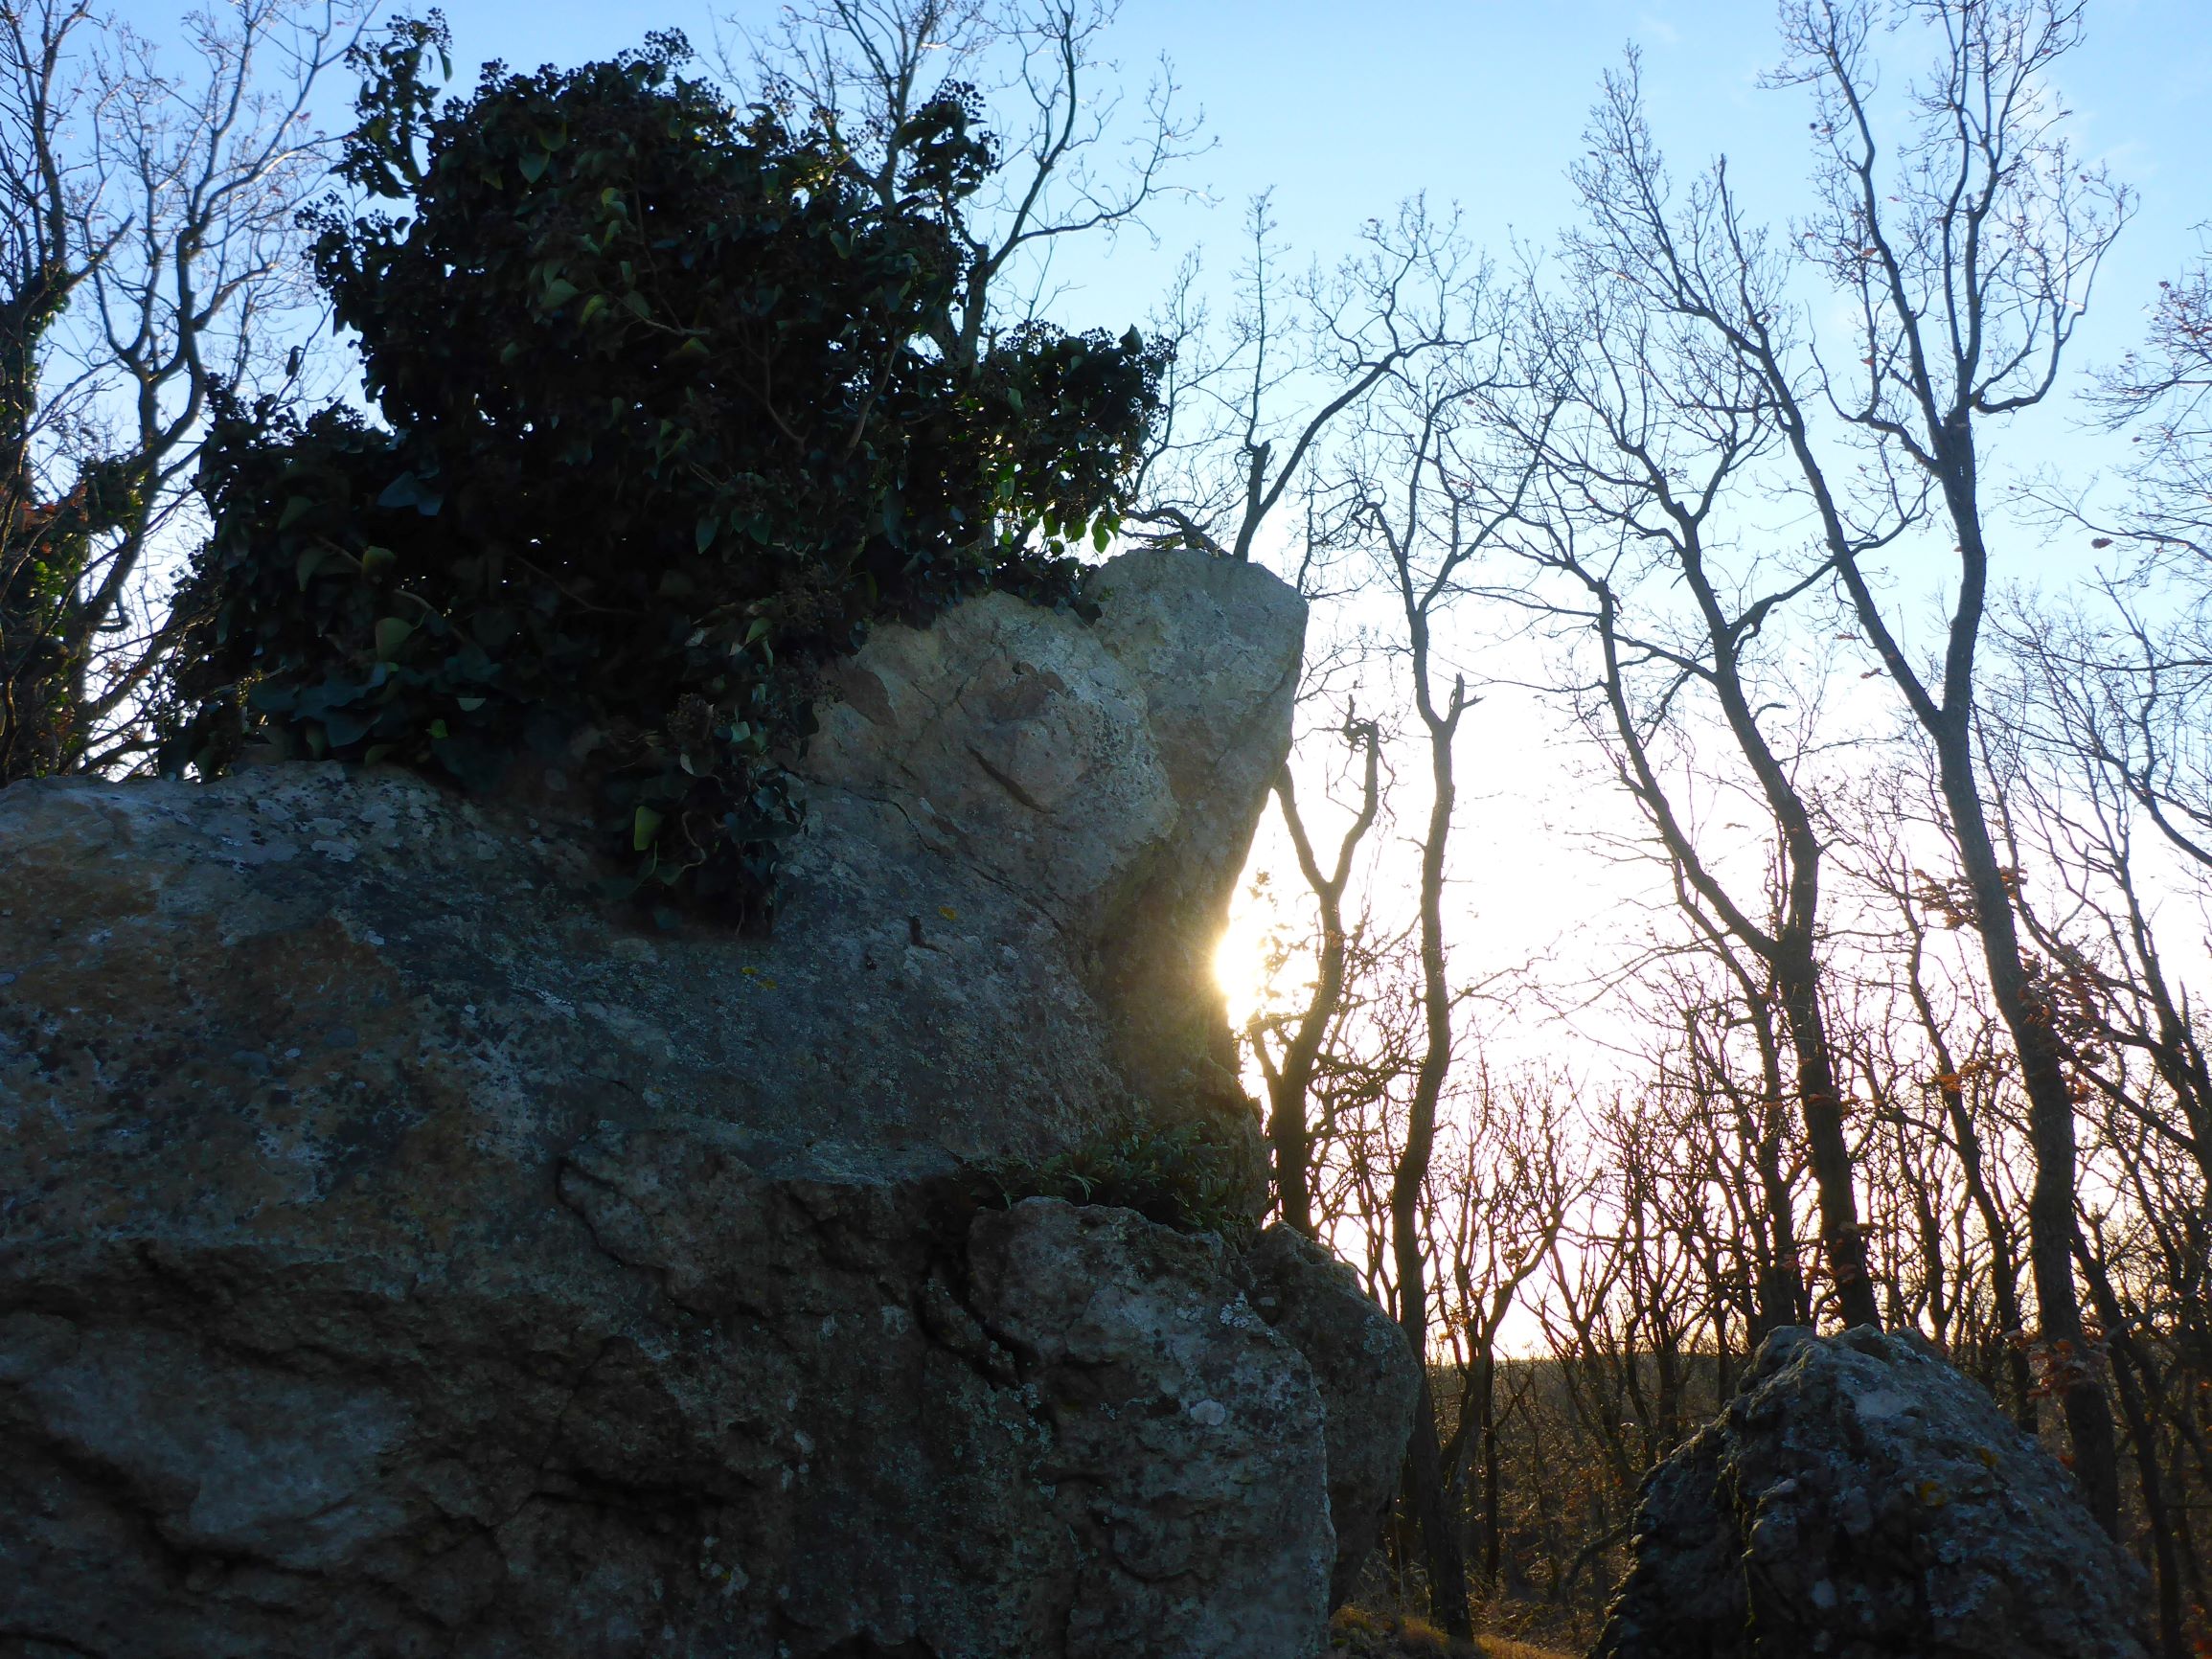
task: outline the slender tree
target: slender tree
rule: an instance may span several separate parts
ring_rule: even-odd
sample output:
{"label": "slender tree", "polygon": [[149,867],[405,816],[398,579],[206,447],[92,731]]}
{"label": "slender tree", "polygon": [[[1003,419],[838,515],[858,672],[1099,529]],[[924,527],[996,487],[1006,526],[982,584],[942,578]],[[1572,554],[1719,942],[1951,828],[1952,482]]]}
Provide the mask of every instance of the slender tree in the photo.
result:
{"label": "slender tree", "polygon": [[[1214,328],[1197,292],[1197,266],[1185,263],[1158,330],[1175,347],[1163,417],[1139,485],[1141,506],[1130,518],[1151,542],[1196,547],[1243,561],[1253,558],[1266,526],[1297,485],[1311,494],[1312,465],[1332,432],[1357,419],[1366,401],[1401,368],[1460,345],[1453,313],[1425,305],[1434,256],[1418,211],[1404,208],[1393,221],[1370,220],[1361,232],[1359,249],[1332,271],[1287,276],[1268,194],[1262,193],[1247,208],[1245,259],[1237,273],[1236,303],[1223,328]],[[1307,591],[1330,538],[1310,534],[1304,540],[1297,583]]]}
{"label": "slender tree", "polygon": [[[1250,1036],[1269,1094],[1268,1132],[1278,1210],[1285,1224],[1311,1238],[1315,1232],[1311,1189],[1313,1141],[1309,1103],[1324,1043],[1335,1029],[1344,1006],[1353,944],[1346,919],[1346,894],[1358,850],[1377,821],[1380,807],[1380,737],[1376,722],[1348,715],[1341,735],[1360,763],[1359,806],[1339,840],[1333,865],[1325,872],[1314,851],[1288,761],[1275,782],[1274,796],[1318,913],[1313,984],[1302,1009],[1271,1020],[1257,1015]],[[1280,1054],[1271,1052],[1266,1037],[1271,1025],[1280,1043]]]}
{"label": "slender tree", "polygon": [[82,0],[9,0],[0,13],[0,784],[22,777],[143,763],[152,740],[141,716],[148,683],[180,625],[148,580],[162,552],[194,519],[193,475],[218,399],[297,395],[319,308],[308,284],[298,210],[325,179],[329,150],[308,117],[314,85],[356,39],[363,12],[346,0],[252,0],[189,13],[180,44],[161,50]]}
{"label": "slender tree", "polygon": [[[1458,1049],[1444,898],[1457,802],[1457,741],[1474,696],[1438,634],[1438,625],[1472,580],[1524,496],[1534,470],[1523,457],[1516,471],[1497,472],[1471,406],[1491,375],[1505,328],[1484,272],[1466,268],[1451,226],[1435,224],[1416,203],[1400,221],[1406,246],[1418,249],[1433,315],[1465,318],[1456,337],[1482,344],[1402,363],[1369,407],[1360,440],[1348,458],[1349,530],[1374,550],[1397,613],[1392,650],[1402,669],[1428,766],[1429,803],[1421,837],[1417,897],[1422,1035],[1388,1200],[1399,1320],[1412,1352],[1423,1359],[1424,1385],[1407,1463],[1409,1507],[1423,1534],[1436,1612],[1452,1634],[1470,1633],[1468,1593],[1457,1531],[1447,1511],[1445,1471],[1426,1364],[1432,1322],[1424,1202],[1437,1138],[1438,1112]],[[1467,483],[1490,479],[1495,493],[1479,498]],[[1378,274],[1394,269],[1386,251],[1378,250]]]}
{"label": "slender tree", "polygon": [[[2079,39],[2081,7],[2062,0],[1790,0],[1782,13],[1789,58],[1776,80],[1813,94],[1817,209],[1787,253],[1746,221],[1722,162],[1676,204],[1645,123],[1633,74],[1612,78],[1596,127],[1597,239],[1648,306],[1694,324],[1754,376],[1783,438],[1790,483],[1806,503],[1844,600],[1909,716],[1930,741],[1994,999],[2015,1046],[2031,1109],[2037,1179],[2030,1204],[2030,1252],[2041,1333],[2086,1496],[2108,1528],[2117,1523],[2115,1443],[2109,1405],[2088,1358],[2074,1272],[2077,1133],[2064,1053],[2020,944],[2009,873],[1992,837],[1975,755],[1976,664],[1994,553],[1983,506],[1982,434],[2041,402],[2053,387],[2102,257],[2128,213],[2126,193],[2068,151],[2050,87],[2051,71]],[[1926,668],[1871,560],[1915,520],[1954,548],[1955,579],[1936,662]],[[1927,28],[1938,44],[1932,70],[1914,89],[1911,135],[1893,158],[1878,137],[1874,38],[1885,14]],[[1797,269],[1820,273],[1843,295],[1853,320],[1842,338],[1822,335],[1790,296]]]}
{"label": "slender tree", "polygon": [[[1568,240],[1571,296],[1529,308],[1525,371],[1513,393],[1488,401],[1542,466],[1546,488],[1533,496],[1521,546],[1541,581],[1516,598],[1590,636],[1598,665],[1585,687],[1616,772],[1658,839],[1687,916],[1700,936],[1747,949],[1763,971],[1745,994],[1755,1002],[1771,990],[1794,1055],[1794,1092],[1819,1199],[1822,1238],[1845,1324],[1879,1324],[1859,1224],[1836,1063],[1822,1005],[1820,885],[1823,850],[1798,772],[1817,709],[1817,676],[1803,660],[1775,665],[1769,638],[1783,629],[1787,608],[1828,580],[1826,558],[1744,556],[1738,520],[1755,488],[1755,466],[1778,442],[1758,374],[1681,318],[1617,292],[1616,257],[1604,232]],[[1752,876],[1774,889],[1748,898],[1732,888],[1682,799],[1699,780],[1670,781],[1660,752],[1669,738],[1695,752],[1698,721],[1715,716],[1749,776],[1748,793],[1768,819],[1771,852]],[[1608,154],[1576,170],[1585,207],[1604,223]],[[1548,597],[1554,581],[1564,581],[1566,599]]]}

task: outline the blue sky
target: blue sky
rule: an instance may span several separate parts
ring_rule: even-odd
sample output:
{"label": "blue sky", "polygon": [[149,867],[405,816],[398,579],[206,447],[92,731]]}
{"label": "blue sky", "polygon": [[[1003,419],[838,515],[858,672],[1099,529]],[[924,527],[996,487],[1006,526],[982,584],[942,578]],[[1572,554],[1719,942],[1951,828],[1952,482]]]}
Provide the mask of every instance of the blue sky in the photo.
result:
{"label": "blue sky", "polygon": [[[1179,260],[1197,247],[1220,277],[1235,266],[1244,202],[1266,189],[1293,262],[1335,260],[1363,221],[1416,193],[1461,206],[1472,239],[1501,254],[1514,239],[1545,246],[1573,210],[1565,176],[1600,79],[1631,42],[1641,49],[1652,126],[1680,176],[1725,153],[1740,191],[1767,217],[1783,221],[1807,199],[1803,96],[1761,89],[1757,80],[1778,55],[1774,0],[1126,0],[1109,43],[1132,103],[1166,55],[1188,104],[1202,108],[1213,148],[1182,169],[1142,233],[1068,247],[1054,256],[1060,321],[1080,327],[1140,323],[1159,300]],[[2138,214],[2109,261],[2100,292],[2072,351],[2069,388],[2138,341],[2158,283],[2199,252],[2198,228],[2212,220],[2212,171],[2202,164],[2212,99],[2212,0],[2089,0],[2087,41],[2062,71],[2076,144],[2138,192]],[[455,91],[469,88],[481,61],[572,64],[636,45],[650,30],[680,27],[708,57],[717,39],[773,25],[781,0],[663,0],[618,7],[582,0],[445,0],[456,46]],[[2004,435],[2000,461],[2025,471],[2110,454],[2062,402]],[[174,34],[180,0],[114,0],[120,13],[158,38]],[[324,119],[341,125],[348,88],[332,80]]]}
{"label": "blue sky", "polygon": [[[1179,181],[1209,198],[1167,202],[1151,217],[1160,247],[1138,236],[1060,262],[1060,274],[1082,284],[1066,307],[1083,321],[1113,325],[1142,317],[1183,251],[1202,242],[1230,261],[1243,201],[1272,187],[1277,217],[1291,244],[1327,259],[1361,221],[1418,191],[1463,205],[1476,239],[1501,248],[1512,234],[1546,241],[1570,209],[1564,177],[1600,76],[1632,40],[1643,48],[1653,126],[1681,171],[1726,152],[1739,181],[1778,218],[1802,198],[1804,119],[1797,95],[1759,90],[1756,80],[1776,55],[1772,0],[1128,0],[1112,38],[1127,81],[1140,87],[1163,52],[1217,143]],[[2109,284],[2082,336],[2081,363],[2114,355],[2135,338],[2156,284],[2195,249],[2194,226],[2212,218],[2212,174],[2203,167],[2205,120],[2212,111],[2212,7],[2203,0],[2091,0],[2089,40],[2064,72],[2079,142],[2140,191],[2141,212],[2109,266]],[[572,62],[635,44],[649,29],[676,25],[706,47],[720,17],[759,28],[777,12],[765,0],[672,0],[652,6],[607,7],[582,0],[450,0],[464,85],[478,59]]]}

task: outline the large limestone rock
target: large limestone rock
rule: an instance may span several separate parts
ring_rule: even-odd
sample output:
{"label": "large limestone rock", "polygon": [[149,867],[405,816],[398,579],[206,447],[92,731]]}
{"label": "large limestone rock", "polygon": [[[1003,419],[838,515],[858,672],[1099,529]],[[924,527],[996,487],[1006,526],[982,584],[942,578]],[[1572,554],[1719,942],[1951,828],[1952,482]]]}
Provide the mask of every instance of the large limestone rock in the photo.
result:
{"label": "large limestone rock", "polygon": [[1293,591],[1245,565],[1182,552],[1146,551],[1111,560],[1088,583],[1102,612],[1094,628],[1039,627],[1034,608],[1004,595],[974,601],[930,629],[886,628],[831,676],[838,693],[807,768],[848,796],[896,808],[924,844],[1020,884],[1044,913],[1083,941],[1089,984],[1106,1009],[1109,1044],[1122,1074],[1152,1098],[1193,1100],[1234,1091],[1234,1054],[1211,961],[1227,898],[1286,747],[1299,655],[1280,645],[1302,639],[1304,605]]}
{"label": "large limestone rock", "polygon": [[[1169,554],[1107,566],[1100,625],[992,598],[920,631],[884,628],[848,670],[808,763],[810,808],[776,939],[642,928],[601,908],[596,869],[543,807],[476,806],[403,774],[278,765],[212,785],[35,784],[0,795],[0,1652],[184,1655],[1297,1655],[1317,1649],[1334,1544],[1328,1496],[1351,1419],[1321,1385],[1368,1336],[1362,1313],[1317,1291],[1303,1316],[1258,1316],[1231,1253],[1119,1212],[1039,1201],[979,1209],[969,1162],[1049,1158],[1119,1123],[1139,1095],[1172,1115],[1205,1092],[1209,1010],[1194,977],[1285,739],[1303,611],[1265,574]],[[1180,970],[1149,988],[1115,977],[1118,933],[1139,926]],[[1197,658],[1215,666],[1201,696],[1154,673]]]}
{"label": "large limestone rock", "polygon": [[2148,1600],[2139,1566],[2097,1529],[2058,1463],[2000,1414],[1992,1398],[1916,1337],[1861,1328],[1829,1339],[1794,1328],[1774,1332],[1759,1350],[1744,1387],[1721,1418],[1680,1448],[1648,1479],[1636,1523],[1631,1563],[1595,1652],[1597,1659],[1883,1659],[1906,1654],[1985,1659],[2148,1659],[2138,1618]]}
{"label": "large limestone rock", "polygon": [[[979,1218],[969,1237],[975,1307],[1022,1360],[1055,1441],[1046,1470],[1083,1554],[1107,1570],[1092,1572],[1068,1615],[1069,1648],[1101,1654],[1179,1651],[1197,1631],[1197,1651],[1289,1654],[1310,1651],[1325,1616],[1334,1533],[1311,1473],[1326,1467],[1324,1403],[1296,1350],[1262,1320],[1240,1292],[1219,1241],[1173,1234],[1123,1210],[1031,1200],[1007,1215]],[[1239,1609],[1234,1631],[1216,1624],[1222,1607]]]}

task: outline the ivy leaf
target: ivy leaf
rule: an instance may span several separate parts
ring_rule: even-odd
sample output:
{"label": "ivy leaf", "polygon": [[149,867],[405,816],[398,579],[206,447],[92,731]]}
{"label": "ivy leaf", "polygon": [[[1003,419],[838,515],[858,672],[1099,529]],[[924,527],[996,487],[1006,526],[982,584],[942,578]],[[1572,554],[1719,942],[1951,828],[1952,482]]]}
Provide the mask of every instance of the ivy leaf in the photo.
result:
{"label": "ivy leaf", "polygon": [[377,507],[395,510],[411,506],[424,517],[437,515],[443,505],[444,494],[428,488],[415,471],[409,470],[399,475],[381,491],[376,500]]}
{"label": "ivy leaf", "polygon": [[[1079,606],[1071,575],[1041,557],[1045,539],[1080,544],[1119,503],[1155,409],[1165,356],[1137,336],[1074,335],[1038,322],[993,334],[975,376],[954,375],[910,342],[944,335],[952,296],[929,275],[993,165],[954,98],[928,105],[925,213],[885,212],[848,167],[838,134],[808,114],[747,113],[656,45],[608,64],[495,80],[433,117],[426,84],[403,75],[365,88],[356,186],[388,188],[397,210],[327,226],[331,298],[354,326],[376,409],[243,422],[207,460],[217,527],[191,575],[194,614],[217,619],[181,677],[180,701],[233,710],[241,691],[296,749],[379,752],[467,783],[579,730],[654,729],[686,697],[685,736],[636,767],[610,747],[578,769],[607,852],[637,867],[632,881],[743,925],[772,920],[780,848],[806,821],[788,775],[775,763],[811,726],[809,672],[888,616],[919,617],[987,586]],[[645,349],[582,354],[559,346],[590,338],[604,316]],[[773,385],[777,420],[743,418],[750,388]],[[436,125],[435,177],[415,160]],[[416,59],[441,38],[423,24]]]}
{"label": "ivy leaf", "polygon": [[355,712],[331,712],[326,718],[323,729],[329,742],[334,747],[351,746],[367,735],[374,723],[374,716]]}

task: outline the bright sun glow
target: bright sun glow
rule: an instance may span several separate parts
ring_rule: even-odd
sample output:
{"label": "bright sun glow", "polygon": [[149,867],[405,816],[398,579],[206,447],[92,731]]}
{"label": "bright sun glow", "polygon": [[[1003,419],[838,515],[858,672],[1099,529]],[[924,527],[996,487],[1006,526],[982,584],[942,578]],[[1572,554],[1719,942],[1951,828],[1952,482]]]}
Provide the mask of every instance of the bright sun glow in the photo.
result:
{"label": "bright sun glow", "polygon": [[1260,1006],[1266,989],[1269,935],[1281,919],[1271,893],[1264,887],[1256,894],[1249,880],[1239,884],[1226,927],[1215,950],[1213,966],[1217,983],[1225,997],[1232,1029],[1241,1031]]}
{"label": "bright sun glow", "polygon": [[1226,998],[1232,1028],[1241,1028],[1250,1017],[1260,995],[1263,970],[1257,933],[1233,925],[1225,931],[1215,950],[1213,967],[1218,986]]}

